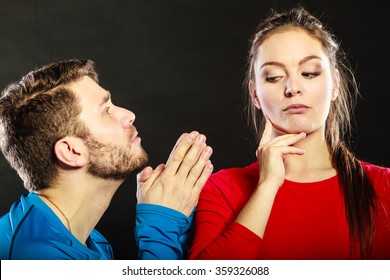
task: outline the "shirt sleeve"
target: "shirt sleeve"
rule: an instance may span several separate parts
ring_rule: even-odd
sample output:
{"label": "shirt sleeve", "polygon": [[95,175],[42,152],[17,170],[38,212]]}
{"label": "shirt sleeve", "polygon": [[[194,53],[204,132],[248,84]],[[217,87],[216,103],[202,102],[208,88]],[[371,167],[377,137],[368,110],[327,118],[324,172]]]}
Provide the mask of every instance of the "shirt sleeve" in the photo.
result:
{"label": "shirt sleeve", "polygon": [[194,214],[195,208],[192,214],[188,217],[180,212],[163,206],[151,204],[136,204],[136,218],[135,233],[136,243],[138,247],[138,257],[142,260],[174,260],[183,259],[187,252],[186,242],[190,229]]}
{"label": "shirt sleeve", "polygon": [[228,175],[221,174],[208,180],[206,184],[202,190],[195,214],[194,227],[194,236],[189,255],[189,259],[212,259],[216,260],[229,259],[256,259],[261,249],[262,239],[243,225],[239,224],[235,220],[244,203],[240,196],[240,192],[233,192],[231,183]]}

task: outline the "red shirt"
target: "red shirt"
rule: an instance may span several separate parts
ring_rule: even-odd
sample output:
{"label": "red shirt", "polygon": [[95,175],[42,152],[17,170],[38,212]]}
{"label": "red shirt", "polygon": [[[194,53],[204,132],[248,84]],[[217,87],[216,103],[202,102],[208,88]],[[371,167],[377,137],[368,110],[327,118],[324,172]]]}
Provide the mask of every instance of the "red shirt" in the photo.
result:
{"label": "red shirt", "polygon": [[[237,216],[251,195],[258,182],[259,173],[258,162],[242,168],[233,168],[222,170],[211,175],[201,193],[194,220],[194,238],[190,252],[189,259],[302,259],[306,260],[315,259],[354,259],[360,256],[355,254],[351,256],[349,234],[343,198],[340,191],[340,187],[337,176],[317,182],[299,183],[286,180],[279,189],[274,201],[273,207],[264,234],[263,239],[242,225],[235,222]],[[375,221],[376,231],[372,251],[371,259],[390,259],[390,169],[366,163],[362,163],[369,178],[378,196],[377,204],[378,208],[378,215]]]}

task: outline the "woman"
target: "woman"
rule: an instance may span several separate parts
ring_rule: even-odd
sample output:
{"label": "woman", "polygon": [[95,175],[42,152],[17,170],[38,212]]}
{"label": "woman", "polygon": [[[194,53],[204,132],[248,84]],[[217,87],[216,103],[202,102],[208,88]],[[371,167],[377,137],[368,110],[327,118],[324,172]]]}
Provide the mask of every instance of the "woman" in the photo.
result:
{"label": "woman", "polygon": [[256,153],[258,160],[247,167],[222,170],[212,175],[202,190],[195,217],[194,238],[189,257],[195,259],[390,259],[390,169],[374,165],[357,159],[347,146],[344,137],[350,130],[351,111],[358,92],[356,82],[343,53],[333,35],[325,29],[322,23],[302,7],[296,7],[284,13],[276,12],[260,24],[254,35],[250,50],[246,83],[248,87],[248,116],[252,123],[258,146]]}

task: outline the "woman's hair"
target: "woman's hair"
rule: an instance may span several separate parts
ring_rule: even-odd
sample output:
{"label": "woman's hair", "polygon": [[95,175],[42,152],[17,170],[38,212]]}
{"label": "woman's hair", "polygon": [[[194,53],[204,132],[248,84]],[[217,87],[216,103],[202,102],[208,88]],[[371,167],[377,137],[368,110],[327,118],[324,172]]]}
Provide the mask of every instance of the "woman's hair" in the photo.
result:
{"label": "woman's hair", "polygon": [[58,175],[57,163],[54,151],[54,145],[60,139],[68,135],[83,137],[89,132],[79,118],[81,107],[75,95],[67,85],[79,79],[84,76],[88,76],[97,82],[98,76],[94,69],[94,61],[73,59],[66,61],[52,63],[30,72],[18,81],[10,84],[3,91],[0,100],[0,147],[5,157],[23,180],[25,188],[31,192],[49,187],[51,183]]}
{"label": "woman's hair", "polygon": [[342,137],[351,135],[352,112],[356,104],[356,100],[359,94],[358,86],[345,54],[341,49],[335,37],[320,21],[300,5],[285,12],[279,12],[273,11],[271,15],[258,25],[252,38],[248,56],[247,70],[244,85],[246,89],[246,105],[245,109],[251,129],[256,138],[256,144],[258,144],[265,124],[265,119],[263,115],[254,105],[251,99],[248,87],[249,81],[255,82],[254,65],[257,58],[257,51],[260,45],[273,34],[293,28],[303,30],[320,42],[330,61],[333,72],[338,71],[340,76],[338,96],[331,104],[330,110],[326,121],[325,138],[331,154],[332,164],[337,171],[342,188],[347,218],[349,226],[351,243],[351,249],[358,248],[362,258],[368,257],[375,229],[373,221],[376,210],[376,194],[359,161],[347,147],[345,143],[348,139]]}

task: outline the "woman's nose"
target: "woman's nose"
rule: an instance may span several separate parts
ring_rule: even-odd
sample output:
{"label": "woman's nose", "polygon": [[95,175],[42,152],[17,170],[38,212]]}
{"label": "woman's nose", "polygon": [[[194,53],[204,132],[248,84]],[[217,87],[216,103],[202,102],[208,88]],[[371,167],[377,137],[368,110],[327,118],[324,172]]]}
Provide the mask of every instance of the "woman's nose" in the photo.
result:
{"label": "woman's nose", "polygon": [[298,84],[297,83],[292,81],[291,78],[290,79],[286,85],[285,92],[285,96],[288,97],[292,97],[296,95],[301,93],[301,90]]}

